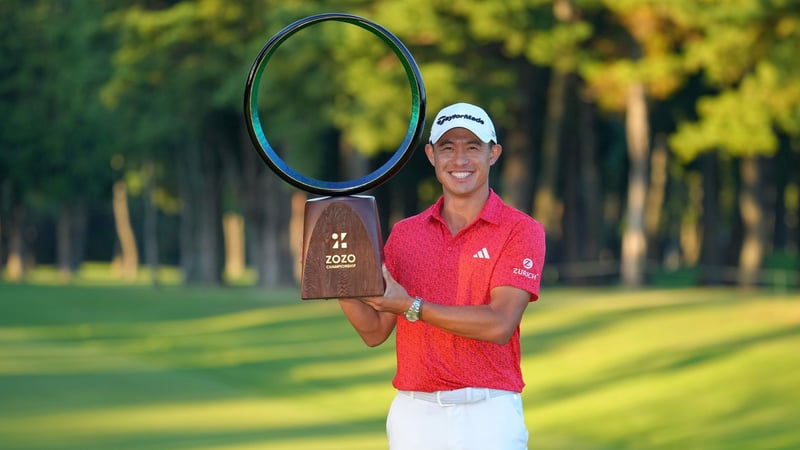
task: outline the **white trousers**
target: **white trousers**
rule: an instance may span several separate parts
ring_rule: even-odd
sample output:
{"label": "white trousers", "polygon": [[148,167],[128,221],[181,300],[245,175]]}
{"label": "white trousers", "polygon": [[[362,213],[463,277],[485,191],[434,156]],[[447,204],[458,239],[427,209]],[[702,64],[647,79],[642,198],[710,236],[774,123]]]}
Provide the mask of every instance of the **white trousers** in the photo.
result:
{"label": "white trousers", "polygon": [[387,420],[387,432],[390,450],[520,450],[527,449],[528,433],[524,420],[521,397],[516,393],[491,397],[473,403],[451,404],[412,397],[405,393],[398,392],[391,405]]}

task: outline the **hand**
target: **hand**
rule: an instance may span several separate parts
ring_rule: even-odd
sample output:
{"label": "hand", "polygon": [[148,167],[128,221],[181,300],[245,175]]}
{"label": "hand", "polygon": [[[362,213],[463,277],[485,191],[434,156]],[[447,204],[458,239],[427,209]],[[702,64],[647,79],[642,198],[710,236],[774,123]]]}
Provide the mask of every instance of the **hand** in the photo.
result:
{"label": "hand", "polygon": [[396,297],[405,298],[409,297],[409,296],[405,288],[398,283],[393,277],[385,265],[383,265],[382,268],[383,277],[385,281],[386,287],[384,297]]}
{"label": "hand", "polygon": [[372,297],[362,298],[361,301],[367,304],[377,311],[386,312],[390,312],[396,314],[403,314],[410,306],[413,301],[410,297],[405,288],[396,281],[391,275],[384,264],[382,271],[386,286],[383,297]]}

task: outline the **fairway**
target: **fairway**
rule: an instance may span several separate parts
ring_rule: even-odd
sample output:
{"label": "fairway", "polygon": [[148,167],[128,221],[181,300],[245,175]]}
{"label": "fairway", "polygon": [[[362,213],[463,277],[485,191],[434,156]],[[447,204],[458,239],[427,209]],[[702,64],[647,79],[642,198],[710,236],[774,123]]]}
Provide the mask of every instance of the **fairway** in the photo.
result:
{"label": "fairway", "polygon": [[[369,348],[362,344],[334,301],[300,301],[298,291],[264,291],[251,288],[226,288],[37,286],[0,284],[0,449],[227,449],[386,449],[384,429],[385,414],[394,392],[390,384],[394,367],[393,337],[385,346]],[[521,326],[523,357],[525,411],[532,449],[698,449],[707,450],[794,449],[800,447],[800,296],[796,294],[722,289],[625,290],[544,288],[541,300],[529,306]]]}

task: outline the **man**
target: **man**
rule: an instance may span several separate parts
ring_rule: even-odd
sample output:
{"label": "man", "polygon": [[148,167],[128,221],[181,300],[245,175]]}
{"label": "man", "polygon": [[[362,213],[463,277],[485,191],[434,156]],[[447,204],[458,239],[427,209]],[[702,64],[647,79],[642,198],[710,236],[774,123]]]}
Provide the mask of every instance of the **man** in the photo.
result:
{"label": "man", "polygon": [[519,323],[528,303],[537,299],[545,251],[545,234],[541,223],[506,205],[489,187],[489,172],[502,153],[491,118],[482,108],[463,102],[441,109],[432,124],[430,141],[424,150],[442,186],[443,196],[426,211],[395,224],[385,246],[384,273],[386,289],[383,297],[339,300],[344,313],[367,345],[376,346],[385,341],[396,327],[397,372],[392,383],[398,390],[386,420],[390,449],[526,449],[528,434],[524,421],[520,393],[524,385],[520,367]]}

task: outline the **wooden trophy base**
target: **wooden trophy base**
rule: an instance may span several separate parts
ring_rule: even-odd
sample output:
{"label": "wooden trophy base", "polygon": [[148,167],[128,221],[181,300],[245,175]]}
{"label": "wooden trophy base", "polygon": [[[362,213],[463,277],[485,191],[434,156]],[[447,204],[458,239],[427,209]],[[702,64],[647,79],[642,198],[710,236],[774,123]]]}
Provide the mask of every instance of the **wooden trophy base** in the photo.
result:
{"label": "wooden trophy base", "polygon": [[355,196],[327,197],[308,200],[305,205],[302,258],[301,299],[315,299],[348,298],[382,296],[385,288],[381,269],[383,258],[383,243],[374,196]]}

